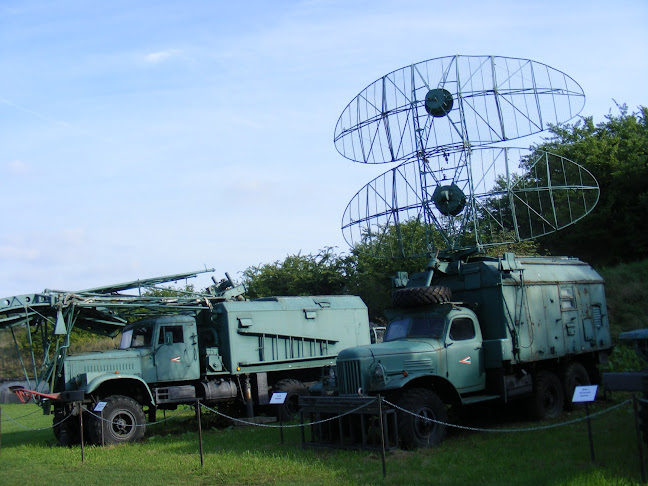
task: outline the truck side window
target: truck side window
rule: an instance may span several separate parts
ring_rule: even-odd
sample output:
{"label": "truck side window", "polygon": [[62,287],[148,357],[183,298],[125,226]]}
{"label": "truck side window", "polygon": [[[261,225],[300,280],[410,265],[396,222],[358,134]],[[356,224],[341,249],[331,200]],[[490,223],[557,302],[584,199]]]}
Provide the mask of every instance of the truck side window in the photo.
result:
{"label": "truck side window", "polygon": [[449,336],[451,340],[456,341],[472,339],[476,336],[473,320],[469,318],[458,318],[453,320],[450,331]]}
{"label": "truck side window", "polygon": [[172,339],[172,343],[183,343],[183,335],[182,326],[162,326],[159,333],[158,344],[165,344],[165,337],[167,333],[172,333],[173,338]]}
{"label": "truck side window", "polygon": [[132,333],[132,340],[129,347],[135,348],[138,347],[147,347],[151,345],[152,340],[153,328],[149,326],[144,326],[140,327],[133,328]]}

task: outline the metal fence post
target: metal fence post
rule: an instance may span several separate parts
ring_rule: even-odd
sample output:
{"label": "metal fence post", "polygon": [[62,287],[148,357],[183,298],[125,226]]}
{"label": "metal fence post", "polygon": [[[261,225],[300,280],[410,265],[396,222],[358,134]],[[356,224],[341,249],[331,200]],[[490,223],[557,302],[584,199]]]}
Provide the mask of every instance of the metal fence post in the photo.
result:
{"label": "metal fence post", "polygon": [[638,400],[634,392],[632,396],[636,432],[637,442],[640,463],[641,477],[644,484],[646,481],[646,476],[644,460],[643,447],[641,433],[641,426],[640,422]]}
{"label": "metal fence post", "polygon": [[81,460],[83,464],[84,462],[84,439],[83,418],[83,407],[82,402],[78,402],[79,410],[80,431],[81,447]]}
{"label": "metal fence post", "polygon": [[196,411],[198,427],[199,443],[200,456],[201,470],[204,464],[203,451],[202,426],[201,428],[201,407],[199,399],[196,399]]}
{"label": "metal fence post", "polygon": [[382,465],[383,477],[386,478],[386,470],[385,447],[385,436],[383,416],[382,405],[382,398],[380,394],[377,396],[379,408],[379,418],[381,437],[381,453]]}

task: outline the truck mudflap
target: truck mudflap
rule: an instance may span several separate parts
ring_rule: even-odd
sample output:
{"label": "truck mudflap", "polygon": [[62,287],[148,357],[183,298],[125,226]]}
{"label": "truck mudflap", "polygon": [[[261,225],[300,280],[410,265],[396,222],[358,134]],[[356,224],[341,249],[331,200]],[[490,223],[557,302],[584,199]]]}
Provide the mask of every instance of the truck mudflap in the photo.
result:
{"label": "truck mudflap", "polygon": [[384,435],[385,450],[398,449],[397,417],[395,410],[376,397],[343,397],[299,396],[302,446],[319,446],[352,449],[362,449],[377,450],[382,448],[381,429],[381,421]]}

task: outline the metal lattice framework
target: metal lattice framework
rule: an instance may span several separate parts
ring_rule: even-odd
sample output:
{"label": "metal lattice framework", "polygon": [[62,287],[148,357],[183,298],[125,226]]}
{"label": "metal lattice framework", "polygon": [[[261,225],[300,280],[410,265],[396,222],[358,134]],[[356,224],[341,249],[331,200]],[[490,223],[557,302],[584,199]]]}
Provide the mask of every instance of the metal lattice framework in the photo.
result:
{"label": "metal lattice framework", "polygon": [[571,120],[583,109],[585,98],[581,87],[567,75],[546,65],[525,59],[490,56],[452,56],[429,60],[393,71],[368,86],[346,106],[336,126],[334,140],[338,152],[348,159],[363,163],[401,163],[363,187],[349,203],[343,217],[342,230],[348,244],[380,256],[409,256],[430,255],[438,249],[454,252],[469,249],[481,250],[490,246],[527,240],[556,231],[575,222],[591,211],[598,200],[598,183],[587,170],[564,157],[544,152],[505,147],[506,142],[539,133],[548,124],[559,124]]}

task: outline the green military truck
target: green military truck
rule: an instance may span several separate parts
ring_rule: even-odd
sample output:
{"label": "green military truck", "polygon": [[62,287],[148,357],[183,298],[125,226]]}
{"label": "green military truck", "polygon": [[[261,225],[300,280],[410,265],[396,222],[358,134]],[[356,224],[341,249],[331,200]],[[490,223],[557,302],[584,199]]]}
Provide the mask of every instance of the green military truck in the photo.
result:
{"label": "green military truck", "polygon": [[612,347],[602,278],[588,265],[574,258],[517,257],[509,253],[500,258],[479,258],[468,261],[432,261],[428,272],[409,277],[402,273],[395,279],[394,308],[389,314],[389,323],[382,343],[349,348],[339,353],[334,374],[323,385],[322,395],[338,394],[309,400],[310,404],[320,402],[326,410],[332,410],[328,404],[355,396],[382,396],[396,405],[398,435],[402,446],[412,448],[438,444],[446,434],[447,406],[471,404],[491,400],[508,401],[525,398],[536,418],[556,417],[564,407],[569,407],[574,387],[587,384],[598,378],[596,364],[606,361]]}
{"label": "green military truck", "polygon": [[[103,401],[103,419],[87,414],[89,441],[98,443],[116,443],[140,440],[145,434],[145,409],[153,420],[157,409],[175,409],[179,403],[194,403],[197,398],[208,404],[245,404],[248,416],[253,416],[253,406],[267,406],[272,392],[288,392],[287,398],[280,411],[286,417],[296,412],[297,396],[307,392],[306,384],[318,381],[322,367],[332,365],[338,352],[346,347],[369,344],[370,338],[367,308],[358,296],[310,296],[306,297],[274,297],[248,301],[224,301],[195,315],[173,315],[141,320],[125,327],[121,335],[120,349],[66,357],[62,372],[55,382],[54,391],[64,391],[68,399],[83,400],[91,408]],[[60,442],[67,443],[78,438],[78,420],[63,420],[75,410],[75,401],[53,400],[55,432]]]}
{"label": "green military truck", "polygon": [[[180,404],[202,403],[219,406],[233,414],[253,417],[258,408],[287,418],[296,412],[299,394],[307,393],[307,387],[321,378],[323,368],[334,364],[338,352],[346,348],[371,343],[367,308],[358,296],[339,296],[269,297],[253,300],[243,300],[244,286],[235,287],[229,279],[201,293],[190,293],[185,296],[123,295],[124,290],[192,276],[195,272],[75,292],[49,291],[0,299],[0,327],[25,327],[31,344],[39,334],[43,339],[44,358],[40,373],[33,353],[38,346],[32,347],[32,358],[20,362],[34,363],[36,380],[32,390],[16,389],[23,398],[35,397],[46,412],[54,412],[54,433],[62,446],[80,441],[80,407],[93,413],[83,413],[84,439],[96,444],[129,442],[141,439],[145,435],[146,419],[155,420],[157,410],[175,409]],[[69,352],[70,335],[74,327],[113,336],[121,335],[119,349],[75,355]],[[287,392],[286,399],[280,407],[268,404],[273,392]]]}

